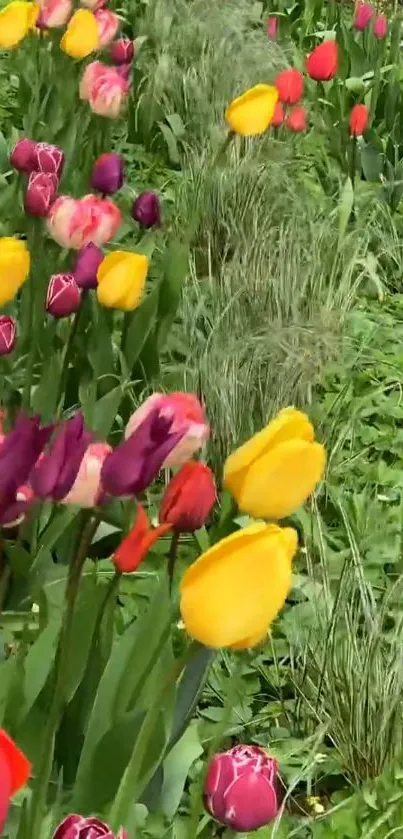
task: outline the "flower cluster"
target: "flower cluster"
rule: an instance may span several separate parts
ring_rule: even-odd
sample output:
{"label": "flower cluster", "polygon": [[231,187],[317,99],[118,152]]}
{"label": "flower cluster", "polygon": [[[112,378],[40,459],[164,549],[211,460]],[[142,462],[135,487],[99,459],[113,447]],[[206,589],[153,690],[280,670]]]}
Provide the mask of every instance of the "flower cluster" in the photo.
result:
{"label": "flower cluster", "polygon": [[382,13],[377,14],[372,4],[367,2],[364,0],[358,0],[356,6],[353,24],[355,29],[359,32],[363,32],[369,28],[372,22],[373,24],[373,34],[378,40],[382,40],[386,37],[388,30],[388,21],[386,15]]}

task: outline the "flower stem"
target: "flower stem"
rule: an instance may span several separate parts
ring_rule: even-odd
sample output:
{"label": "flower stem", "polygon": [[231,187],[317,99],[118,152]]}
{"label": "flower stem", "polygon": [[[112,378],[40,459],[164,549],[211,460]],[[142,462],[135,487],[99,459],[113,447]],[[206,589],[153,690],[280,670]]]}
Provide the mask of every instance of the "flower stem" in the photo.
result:
{"label": "flower stem", "polygon": [[168,554],[168,568],[167,566],[168,573],[169,593],[171,594],[172,590],[174,573],[178,547],[179,543],[179,535],[175,530],[172,535],[171,542]]}
{"label": "flower stem", "polygon": [[[83,291],[81,304],[74,316],[71,326],[64,354],[62,368],[59,381],[58,391],[58,395],[56,403],[57,407],[62,402],[67,382],[68,372],[75,338],[78,328],[83,305],[85,297],[85,291]],[[59,407],[62,408],[62,403]]]}

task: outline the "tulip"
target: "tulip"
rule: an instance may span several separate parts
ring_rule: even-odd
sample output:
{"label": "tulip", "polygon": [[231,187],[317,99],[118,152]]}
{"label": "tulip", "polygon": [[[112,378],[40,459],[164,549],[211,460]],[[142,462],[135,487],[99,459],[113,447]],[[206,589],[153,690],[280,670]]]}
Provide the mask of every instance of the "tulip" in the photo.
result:
{"label": "tulip", "polygon": [[146,255],[123,251],[116,251],[108,254],[103,260],[99,267],[97,275],[98,284],[97,289],[97,297],[100,304],[110,308],[114,308],[126,311],[134,310],[140,304],[144,290],[149,263]]}
{"label": "tulip", "polygon": [[26,213],[33,216],[42,217],[46,217],[56,197],[58,186],[58,180],[57,175],[34,171],[29,176],[28,182],[24,198],[24,208]]}
{"label": "tulip", "polygon": [[53,425],[40,427],[38,417],[30,418],[20,415],[12,431],[6,434],[0,446],[0,522],[6,514],[9,515],[10,510],[17,500],[16,495],[20,487],[26,484],[32,469],[36,463],[53,430]]}
{"label": "tulip", "polygon": [[16,341],[16,322],[14,318],[7,315],[0,315],[0,356],[9,355],[15,347]]}
{"label": "tulip", "polygon": [[78,9],[74,13],[69,22],[60,44],[62,50],[72,58],[81,59],[85,58],[97,49],[99,41],[99,31],[97,22],[94,13],[87,9]]}
{"label": "tulip", "polygon": [[286,126],[294,133],[299,133],[305,131],[307,126],[307,112],[304,106],[295,106],[288,115],[286,119]]}
{"label": "tulip", "polygon": [[129,86],[127,79],[120,74],[115,67],[111,67],[103,64],[97,61],[88,65],[83,75],[80,85],[80,98],[84,100],[88,100],[92,111],[98,115],[110,118],[117,118],[127,97]]}
{"label": "tulip", "polygon": [[161,221],[161,216],[159,199],[156,193],[152,191],[145,191],[140,194],[134,202],[132,209],[132,217],[138,222],[140,226],[147,229],[155,226],[159,226]]}
{"label": "tulip", "polygon": [[72,14],[73,8],[73,4],[72,0],[36,0],[40,10],[36,24],[41,28],[55,28],[64,26]]}
{"label": "tulip", "polygon": [[170,394],[156,393],[149,397],[131,416],[125,429],[125,438],[128,439],[138,429],[145,418],[157,408],[163,417],[173,422],[172,431],[182,431],[180,441],[163,462],[164,468],[172,468],[180,466],[191,458],[209,438],[209,427],[202,407],[196,395],[191,393],[175,392]]}
{"label": "tulip", "polygon": [[374,35],[378,40],[382,40],[386,37],[388,30],[388,22],[387,18],[385,14],[379,14],[376,18],[373,29]]}
{"label": "tulip", "polygon": [[44,454],[33,470],[30,479],[34,494],[41,499],[51,498],[55,501],[60,501],[65,498],[72,488],[77,478],[82,461],[89,445],[92,441],[92,434],[85,429],[83,414],[79,411],[73,418],[68,420],[61,425],[48,451]]}
{"label": "tulip", "polygon": [[137,495],[144,491],[155,478],[170,454],[186,434],[186,423],[179,424],[176,420],[174,413],[164,410],[164,406],[158,403],[149,410],[130,436],[113,451],[106,459],[102,469],[101,482],[106,493],[115,496]]}
{"label": "tulip", "polygon": [[[115,837],[110,827],[99,819],[95,817],[86,817],[75,814],[70,814],[59,825],[53,835],[52,839],[102,839],[103,836],[106,839],[115,839]],[[127,839],[127,834],[125,830],[121,828],[118,832],[116,839],[123,839]]]}
{"label": "tulip", "polygon": [[283,124],[285,117],[284,109],[280,101],[276,103],[274,114],[271,124],[271,126],[274,128],[278,127]]}
{"label": "tulip", "polygon": [[98,27],[98,34],[99,38],[98,45],[98,49],[101,49],[109,45],[113,40],[117,32],[120,25],[119,17],[113,12],[108,9],[103,8],[94,12]]}
{"label": "tulip", "polygon": [[122,64],[118,66],[117,65],[116,70],[119,76],[126,81],[129,79],[131,71],[131,64]]}
{"label": "tulip", "polygon": [[103,199],[95,195],[89,194],[80,199],[75,199],[69,196],[60,196],[53,205],[48,217],[48,227],[50,235],[61,247],[79,250],[91,242],[100,248],[114,236],[121,222],[121,214],[119,209],[112,201]]}
{"label": "tulip", "polygon": [[10,506],[2,510],[0,517],[0,526],[4,528],[9,528],[16,527],[24,521],[26,514],[34,499],[33,491],[29,485],[25,485],[18,488],[15,495],[15,499],[10,504]]}
{"label": "tulip", "polygon": [[7,814],[10,800],[14,794],[26,784],[28,780],[31,768],[31,764],[20,749],[16,745],[3,729],[0,729],[0,833],[2,833],[4,824]]}
{"label": "tulip", "polygon": [[36,143],[33,154],[34,164],[34,168],[41,172],[52,174],[54,174],[60,179],[63,171],[65,159],[64,153],[58,146],[45,143]]}
{"label": "tulip", "polygon": [[26,0],[13,0],[0,10],[0,49],[11,49],[17,46],[34,26],[38,15],[38,8],[35,2],[26,2]]}
{"label": "tulip", "polygon": [[101,484],[101,473],[103,464],[107,456],[112,452],[112,448],[106,443],[90,443],[81,462],[77,475],[71,488],[65,497],[61,499],[63,504],[73,504],[78,505],[84,508],[91,508],[102,502],[104,493]]}
{"label": "tulip", "polygon": [[78,311],[81,301],[81,292],[72,274],[65,273],[63,274],[56,274],[51,277],[48,285],[45,308],[47,312],[55,318],[58,319],[66,317]]}
{"label": "tulip", "polygon": [[236,832],[249,833],[273,821],[277,817],[278,807],[276,788],[277,764],[275,759],[271,757],[259,746],[238,745],[222,753],[215,754],[209,763],[204,788],[204,801],[207,810],[215,819]]}
{"label": "tulip", "polygon": [[369,112],[367,108],[364,104],[357,104],[351,109],[349,120],[349,128],[351,136],[361,136],[367,129],[369,121]]}
{"label": "tulip", "polygon": [[85,290],[97,288],[97,272],[100,265],[104,258],[103,251],[91,242],[83,248],[79,250],[74,269],[74,278],[78,287]]}
{"label": "tulip", "polygon": [[91,184],[92,188],[105,195],[111,195],[117,191],[122,187],[124,180],[124,161],[121,155],[114,153],[106,153],[101,155],[95,162],[91,175]]}
{"label": "tulip", "polygon": [[36,164],[34,154],[36,143],[26,137],[15,144],[10,156],[10,163],[15,169],[21,172],[25,172],[29,174],[36,168]]}
{"label": "tulip", "polygon": [[159,515],[160,524],[170,524],[177,533],[191,533],[199,529],[205,524],[216,501],[216,488],[213,474],[209,468],[201,462],[189,461],[183,465],[171,480],[166,489],[162,499]]}
{"label": "tulip", "polygon": [[354,19],[353,24],[355,29],[359,31],[364,31],[368,27],[371,20],[374,14],[374,10],[373,6],[369,3],[365,2],[358,2],[356,7]]}
{"label": "tulip", "polygon": [[277,36],[278,28],[278,20],[277,16],[269,16],[267,20],[267,35],[269,40],[276,40]]}
{"label": "tulip", "polygon": [[24,240],[12,237],[0,237],[0,305],[4,305],[12,300],[27,278],[30,268],[30,255]]}
{"label": "tulip", "polygon": [[273,117],[275,106],[278,99],[278,92],[276,87],[265,84],[259,84],[247,90],[247,91],[240,96],[233,100],[227,108],[225,113],[225,117],[230,129],[235,133],[245,136],[253,136],[263,133],[269,126]]}
{"label": "tulip", "polygon": [[134,42],[130,39],[126,38],[121,38],[111,44],[110,53],[110,57],[113,64],[118,65],[130,64],[132,61],[134,56],[135,46]]}
{"label": "tulip", "polygon": [[81,0],[81,5],[93,11],[94,12],[101,8],[102,8],[106,5],[107,1],[108,0]]}
{"label": "tulip", "polygon": [[324,42],[315,48],[311,54],[307,57],[306,64],[306,68],[309,76],[316,81],[327,81],[334,77],[338,68],[338,45],[334,40]]}
{"label": "tulip", "polygon": [[188,632],[194,639],[211,648],[229,647],[239,649],[253,646],[265,638],[272,622],[283,606],[291,587],[292,575],[292,559],[297,549],[297,532],[291,528],[281,528],[273,524],[255,523],[219,541],[187,569],[182,579],[180,608],[183,621]]}
{"label": "tulip", "polygon": [[325,465],[325,451],[323,446],[314,440],[314,429],[305,414],[290,407],[284,409],[262,430],[255,435],[227,458],[224,469],[224,485],[232,494],[241,510],[256,518],[278,519],[291,515],[311,494],[322,477]]}
{"label": "tulip", "polygon": [[122,573],[133,573],[145,557],[152,546],[160,536],[171,529],[171,524],[163,524],[156,528],[151,528],[147,515],[143,507],[137,503],[137,514],[135,523],[128,535],[123,540],[112,557],[116,570]]}
{"label": "tulip", "polygon": [[301,72],[294,68],[290,68],[280,72],[275,79],[275,85],[277,89],[280,102],[292,105],[298,103],[303,94],[303,77]]}

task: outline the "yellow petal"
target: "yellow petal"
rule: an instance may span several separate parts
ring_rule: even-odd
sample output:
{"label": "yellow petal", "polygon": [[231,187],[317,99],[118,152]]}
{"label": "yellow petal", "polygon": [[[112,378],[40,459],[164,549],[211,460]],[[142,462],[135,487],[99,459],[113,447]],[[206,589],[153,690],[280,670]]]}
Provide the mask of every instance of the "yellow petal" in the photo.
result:
{"label": "yellow petal", "polygon": [[68,24],[66,31],[61,39],[60,46],[65,53],[74,58],[81,59],[87,57],[92,52],[97,49],[99,41],[99,31],[97,21],[94,15],[90,10],[84,9],[78,9],[71,18]]}
{"label": "yellow petal", "polygon": [[181,584],[181,615],[189,634],[207,646],[215,648],[240,644],[248,645],[262,638],[284,603],[291,584],[291,559],[290,554],[291,536],[283,533],[277,526],[257,523],[226,538],[209,550],[186,571]]}
{"label": "yellow petal", "polygon": [[30,265],[30,255],[27,247],[24,241],[11,237],[4,237],[0,239],[0,305],[3,305],[13,299],[17,293],[20,287],[25,281],[29,273]]}
{"label": "yellow petal", "polygon": [[99,267],[97,275],[98,283],[97,292],[98,302],[110,308],[117,308],[127,311],[135,309],[141,301],[143,293],[148,269],[149,261],[146,255],[129,252],[117,251],[107,255]]}
{"label": "yellow petal", "polygon": [[34,24],[36,20],[39,10],[35,3],[22,0],[13,0],[0,11],[0,49],[10,49],[18,45],[28,33]]}
{"label": "yellow petal", "polygon": [[235,643],[231,644],[231,649],[234,650],[248,649],[253,647],[261,643],[267,639],[268,635],[268,629],[266,628],[263,634],[258,634],[241,640]]}
{"label": "yellow petal", "polygon": [[307,499],[323,476],[326,458],[324,447],[318,443],[310,443],[300,440],[292,440],[280,444],[267,454],[257,460],[247,471],[240,490],[236,497],[240,510],[254,517],[279,519],[291,515]]}
{"label": "yellow petal", "polygon": [[273,86],[263,84],[259,84],[248,90],[240,96],[232,101],[226,110],[225,115],[226,120],[231,130],[243,136],[253,136],[264,132],[270,124],[273,117],[274,111],[278,98],[278,90]]}

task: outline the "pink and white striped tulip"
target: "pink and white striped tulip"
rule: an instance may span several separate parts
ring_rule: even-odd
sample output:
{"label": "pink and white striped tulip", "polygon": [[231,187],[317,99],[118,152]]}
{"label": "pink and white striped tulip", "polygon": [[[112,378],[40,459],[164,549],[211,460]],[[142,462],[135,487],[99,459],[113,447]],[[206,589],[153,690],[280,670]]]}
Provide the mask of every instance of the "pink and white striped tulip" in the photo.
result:
{"label": "pink and white striped tulip", "polygon": [[163,463],[163,468],[177,467],[188,461],[201,446],[207,441],[210,431],[202,405],[194,393],[175,392],[170,394],[156,393],[150,396],[133,414],[129,420],[124,433],[127,440],[152,411],[158,408],[159,416],[173,421],[169,433],[184,432],[182,437]]}
{"label": "pink and white striped tulip", "polygon": [[121,222],[121,213],[118,207],[110,200],[101,198],[92,194],[89,194],[80,199],[75,199],[69,196],[60,196],[53,205],[48,217],[48,227],[50,235],[61,247],[79,250],[91,242],[99,247],[107,243],[115,234]]}
{"label": "pink and white striped tulip", "polygon": [[97,23],[99,32],[99,43],[98,48],[101,49],[111,44],[120,26],[120,21],[118,16],[113,12],[111,10],[102,8],[94,12]]}
{"label": "pink and white striped tulip", "polygon": [[275,759],[269,756],[261,747],[240,745],[225,752],[216,754],[212,759],[209,765],[204,790],[204,803],[209,813],[220,822],[233,830],[243,833],[249,833],[271,822],[277,817],[278,803],[276,789],[277,764]]}
{"label": "pink and white striped tulip", "polygon": [[72,13],[73,9],[73,4],[72,0],[36,0],[37,4],[39,7],[39,13],[36,24],[40,28],[56,28],[65,25]]}

